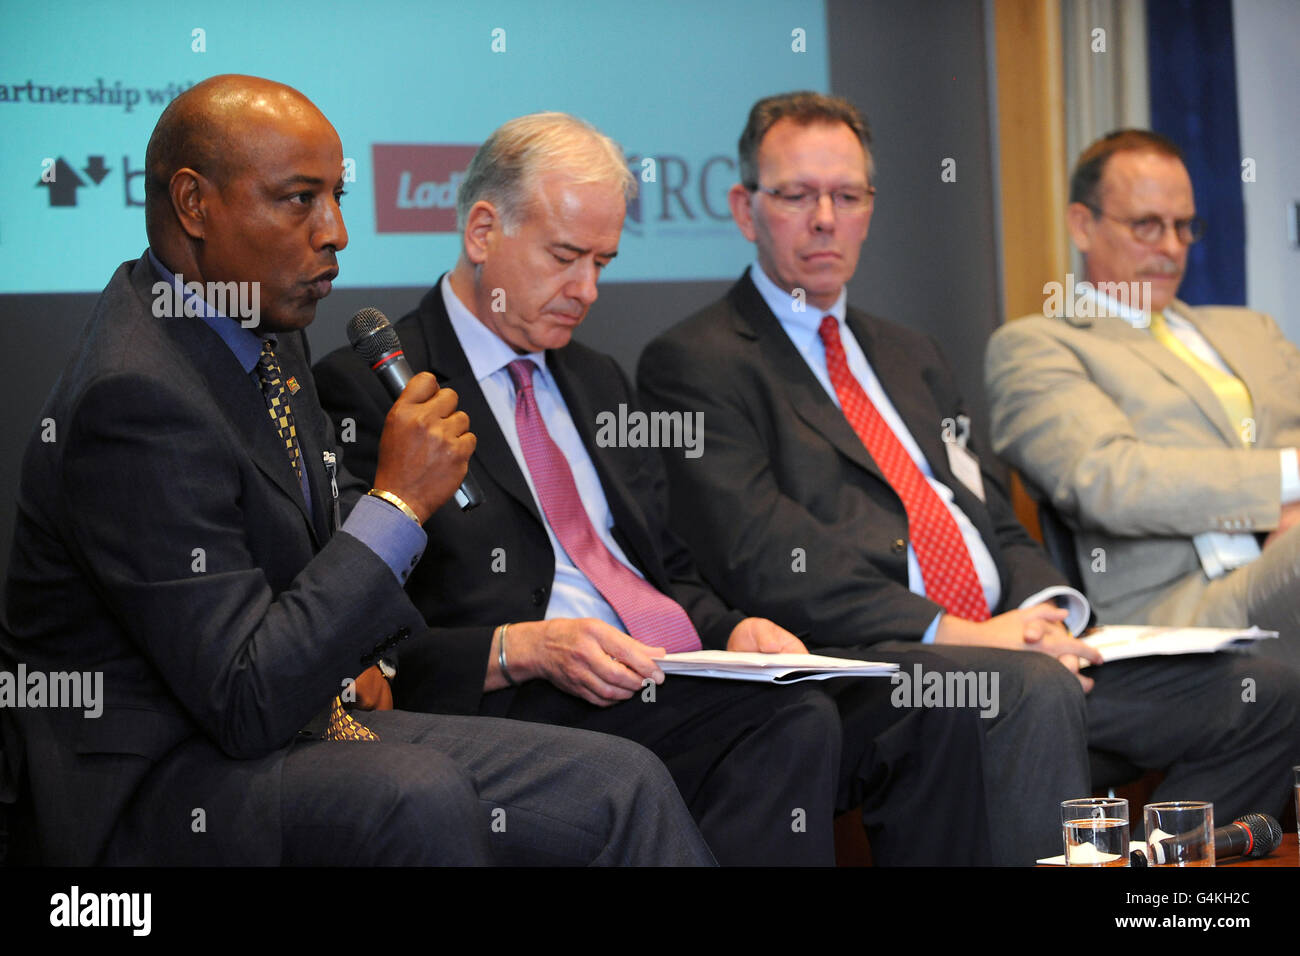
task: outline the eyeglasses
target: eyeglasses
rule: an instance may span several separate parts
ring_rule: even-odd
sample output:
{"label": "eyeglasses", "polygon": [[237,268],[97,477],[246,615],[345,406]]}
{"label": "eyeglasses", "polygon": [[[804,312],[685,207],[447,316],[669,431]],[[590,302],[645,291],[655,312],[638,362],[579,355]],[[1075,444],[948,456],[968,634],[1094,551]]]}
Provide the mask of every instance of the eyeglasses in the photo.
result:
{"label": "eyeglasses", "polygon": [[822,196],[829,195],[835,210],[845,213],[861,213],[872,203],[876,190],[874,186],[858,187],[841,187],[829,190],[819,190],[808,186],[798,185],[786,187],[766,187],[755,184],[748,187],[750,191],[763,193],[771,197],[780,206],[793,213],[808,213],[820,206]]}
{"label": "eyeglasses", "polygon": [[1158,216],[1149,216],[1133,219],[1110,216],[1097,207],[1084,203],[1086,207],[1092,211],[1094,215],[1127,225],[1135,239],[1141,243],[1153,245],[1159,243],[1164,237],[1168,222],[1172,222],[1176,235],[1183,244],[1188,245],[1194,244],[1204,236],[1206,229],[1205,220],[1198,216],[1179,220],[1167,220]]}

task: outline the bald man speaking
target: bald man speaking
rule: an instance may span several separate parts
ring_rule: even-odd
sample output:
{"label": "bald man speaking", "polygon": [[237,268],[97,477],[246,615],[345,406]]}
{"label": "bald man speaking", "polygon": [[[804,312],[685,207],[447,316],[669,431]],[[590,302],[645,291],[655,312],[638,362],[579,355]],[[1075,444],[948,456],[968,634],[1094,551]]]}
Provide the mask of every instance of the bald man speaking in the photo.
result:
{"label": "bald man speaking", "polygon": [[454,395],[426,373],[412,379],[386,420],[371,494],[338,468],[333,433],[318,404],[303,333],[338,272],[337,255],[348,243],[341,211],[343,150],[335,130],[310,101],[288,86],[253,77],[220,75],[192,87],[163,111],[145,154],[148,249],[112,276],[43,411],[25,455],[0,647],[5,663],[62,683],[102,688],[94,707],[68,707],[53,699],[14,711],[25,747],[25,775],[35,819],[23,857],[46,863],[254,864],[707,863],[712,859],[664,768],[646,750],[618,738],[510,721],[382,711],[349,713],[353,678],[398,643],[436,640],[402,590],[426,543],[421,524],[460,485],[476,441]]}

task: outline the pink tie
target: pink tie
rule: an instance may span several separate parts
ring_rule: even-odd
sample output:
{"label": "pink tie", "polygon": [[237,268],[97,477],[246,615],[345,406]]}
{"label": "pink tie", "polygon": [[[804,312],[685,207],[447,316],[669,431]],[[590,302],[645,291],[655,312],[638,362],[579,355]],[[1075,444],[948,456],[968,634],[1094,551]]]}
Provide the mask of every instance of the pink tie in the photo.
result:
{"label": "pink tie", "polygon": [[646,645],[665,647],[669,653],[701,649],[701,644],[695,628],[682,607],[618,561],[598,537],[583,506],[570,467],[547,430],[536,404],[532,377],[538,366],[529,359],[514,360],[507,366],[516,390],[515,421],[523,453],[550,527],[568,555],[619,616],[630,636]]}
{"label": "pink tie", "polygon": [[904,505],[910,528],[910,538],[921,569],[927,596],[956,617],[979,622],[991,616],[978,576],[955,519],[849,370],[835,316],[825,315],[818,330],[825,347],[828,371],[845,416]]}

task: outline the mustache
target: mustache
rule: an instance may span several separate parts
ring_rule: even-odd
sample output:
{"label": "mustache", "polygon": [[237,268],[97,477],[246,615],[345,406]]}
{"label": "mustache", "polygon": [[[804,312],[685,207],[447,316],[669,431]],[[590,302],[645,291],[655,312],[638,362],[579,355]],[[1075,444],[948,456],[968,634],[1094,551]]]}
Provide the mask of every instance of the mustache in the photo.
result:
{"label": "mustache", "polygon": [[1145,276],[1164,277],[1176,276],[1182,273],[1182,267],[1170,260],[1160,260],[1147,266],[1140,270],[1139,275]]}

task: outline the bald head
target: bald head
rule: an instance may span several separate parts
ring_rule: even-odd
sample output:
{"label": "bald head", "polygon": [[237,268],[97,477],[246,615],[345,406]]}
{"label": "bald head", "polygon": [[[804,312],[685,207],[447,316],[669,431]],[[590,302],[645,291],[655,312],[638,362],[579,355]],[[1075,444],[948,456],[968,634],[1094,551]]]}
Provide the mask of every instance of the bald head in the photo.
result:
{"label": "bald head", "polygon": [[257,159],[254,154],[260,141],[255,131],[258,125],[279,125],[285,120],[309,116],[327,122],[311,101],[292,87],[259,77],[228,74],[208,78],[176,97],[162,113],[151,136],[145,156],[146,225],[150,242],[156,249],[168,244],[177,225],[170,195],[172,178],[182,169],[194,170],[220,189]]}
{"label": "bald head", "polygon": [[257,289],[261,309],[257,320],[263,330],[286,331],[303,328],[314,319],[316,303],[329,293],[338,270],[336,255],[348,242],[340,205],[343,192],[342,148],[336,131],[308,99],[288,86],[256,77],[228,75],[205,80],[173,101],[160,117],[146,153],[146,214],[150,248],[171,271],[206,286]]}

